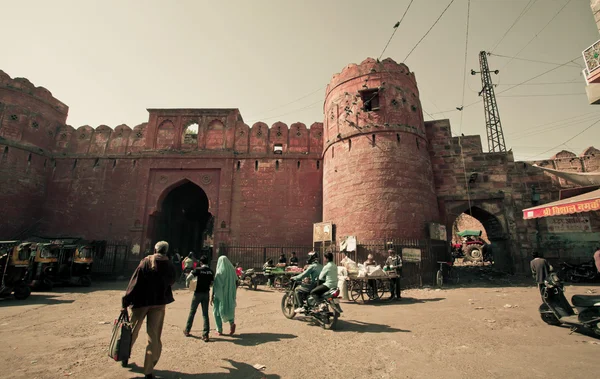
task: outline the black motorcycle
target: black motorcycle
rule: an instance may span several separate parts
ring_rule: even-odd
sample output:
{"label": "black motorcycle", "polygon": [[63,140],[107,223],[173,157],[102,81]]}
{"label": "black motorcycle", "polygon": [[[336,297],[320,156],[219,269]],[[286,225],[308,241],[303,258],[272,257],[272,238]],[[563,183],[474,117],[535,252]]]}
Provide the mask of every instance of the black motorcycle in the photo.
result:
{"label": "black motorcycle", "polygon": [[539,308],[540,316],[545,323],[556,326],[563,325],[569,326],[573,331],[580,330],[590,331],[600,336],[600,296],[588,295],[574,295],[571,299],[573,306],[569,303],[564,294],[563,284],[555,273],[551,273],[541,290],[543,302]]}
{"label": "black motorcycle", "polygon": [[[306,315],[311,317],[325,329],[329,330],[334,328],[337,321],[342,311],[338,297],[340,293],[340,289],[336,288],[330,290],[317,299],[315,303],[310,306]],[[291,280],[282,299],[281,308],[285,317],[292,320],[296,315],[295,310],[303,306],[303,304],[299,304],[295,295],[295,289],[301,282]]]}
{"label": "black motorcycle", "polygon": [[238,279],[238,287],[241,287],[246,286],[250,289],[256,290],[258,285],[258,279],[254,269],[249,269],[247,270],[242,272],[241,276]]}
{"label": "black motorcycle", "polygon": [[593,261],[575,265],[565,262],[560,262],[560,273],[559,275],[562,280],[574,283],[586,282],[590,282],[595,280],[600,277],[595,265],[595,262]]}

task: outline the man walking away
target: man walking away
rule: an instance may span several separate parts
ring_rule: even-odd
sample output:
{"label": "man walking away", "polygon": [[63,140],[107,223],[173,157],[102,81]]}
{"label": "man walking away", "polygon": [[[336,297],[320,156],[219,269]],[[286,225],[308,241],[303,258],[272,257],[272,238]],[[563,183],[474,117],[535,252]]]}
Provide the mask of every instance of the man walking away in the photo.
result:
{"label": "man walking away", "polygon": [[128,306],[132,306],[131,322],[133,327],[132,336],[132,348],[137,338],[143,322],[147,317],[147,325],[148,343],[146,349],[143,371],[147,379],[154,379],[153,370],[160,357],[162,349],[161,336],[164,322],[166,305],[174,301],[171,286],[176,282],[176,271],[174,266],[167,256],[169,246],[167,242],[161,241],[155,245],[155,253],[144,258],[137,267],[131,279],[125,295],[122,299],[122,306],[124,311]]}
{"label": "man walking away", "polygon": [[401,296],[400,279],[401,272],[402,266],[402,261],[399,255],[396,254],[395,250],[389,249],[388,251],[389,255],[385,263],[389,270],[396,273],[397,277],[393,278],[390,278],[390,287],[391,295],[390,299],[400,300]]}
{"label": "man walking away", "polygon": [[549,274],[552,269],[548,262],[544,258],[540,257],[540,254],[536,251],[532,253],[533,259],[530,263],[530,267],[532,272],[533,277],[538,285],[541,293],[541,291],[545,281]]}
{"label": "man walking away", "polygon": [[195,292],[192,299],[191,307],[184,332],[185,337],[189,337],[190,333],[198,306],[201,305],[204,324],[202,337],[203,341],[208,342],[209,340],[209,316],[210,288],[214,280],[214,276],[213,272],[208,265],[208,259],[205,255],[200,258],[201,266],[192,271],[193,276],[197,277],[197,282]]}

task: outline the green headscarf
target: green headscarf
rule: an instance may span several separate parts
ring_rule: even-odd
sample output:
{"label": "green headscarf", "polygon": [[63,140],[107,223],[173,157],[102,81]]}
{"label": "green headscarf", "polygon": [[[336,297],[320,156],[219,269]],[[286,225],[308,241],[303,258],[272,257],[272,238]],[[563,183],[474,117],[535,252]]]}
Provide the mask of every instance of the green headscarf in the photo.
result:
{"label": "green headscarf", "polygon": [[218,258],[213,287],[214,298],[219,302],[215,302],[214,313],[219,315],[224,322],[229,322],[234,320],[236,301],[237,277],[235,268],[225,255]]}

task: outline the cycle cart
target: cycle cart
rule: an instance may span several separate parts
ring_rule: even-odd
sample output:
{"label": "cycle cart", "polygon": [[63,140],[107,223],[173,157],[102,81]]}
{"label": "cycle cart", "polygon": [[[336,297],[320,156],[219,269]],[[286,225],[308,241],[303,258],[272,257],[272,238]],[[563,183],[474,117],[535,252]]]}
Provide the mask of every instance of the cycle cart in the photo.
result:
{"label": "cycle cart", "polygon": [[[347,277],[348,287],[348,293],[351,300],[357,303],[364,303],[367,301],[386,301],[390,299],[391,295],[391,287],[390,279],[394,279],[400,277],[395,273],[389,273],[384,276],[381,275],[373,276],[368,275],[364,276],[351,275]],[[388,296],[384,298],[387,292]]]}
{"label": "cycle cart", "polygon": [[453,262],[437,261],[440,267],[436,274],[436,283],[439,288],[442,288],[444,283],[449,284],[447,283],[458,284],[459,280],[459,276],[458,272],[454,267]]}

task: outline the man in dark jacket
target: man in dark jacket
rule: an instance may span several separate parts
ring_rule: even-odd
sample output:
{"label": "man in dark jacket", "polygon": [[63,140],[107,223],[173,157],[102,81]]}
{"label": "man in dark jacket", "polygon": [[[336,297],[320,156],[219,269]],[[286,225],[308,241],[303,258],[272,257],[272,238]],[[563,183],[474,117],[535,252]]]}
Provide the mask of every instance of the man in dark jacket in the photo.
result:
{"label": "man in dark jacket", "polygon": [[128,306],[132,306],[131,322],[133,327],[132,336],[132,347],[136,340],[143,322],[147,317],[147,326],[148,340],[143,369],[146,378],[154,378],[153,370],[160,357],[162,348],[161,337],[164,321],[166,304],[174,302],[171,286],[176,282],[176,271],[174,266],[167,256],[169,246],[167,242],[161,241],[155,245],[155,253],[142,259],[131,279],[125,295],[122,299],[122,306],[124,311]]}
{"label": "man in dark jacket", "polygon": [[201,305],[204,324],[202,338],[205,342],[209,342],[209,307],[210,295],[209,297],[210,288],[214,280],[214,273],[208,265],[208,259],[205,255],[200,258],[201,267],[192,270],[192,275],[197,278],[196,288],[192,300],[191,307],[184,332],[185,337],[189,337],[193,322],[198,306]]}
{"label": "man in dark jacket", "polygon": [[538,252],[533,252],[533,259],[530,263],[530,267],[532,272],[533,277],[538,285],[540,292],[544,284],[546,279],[549,275],[552,270],[552,266],[550,266],[546,259],[542,258]]}

